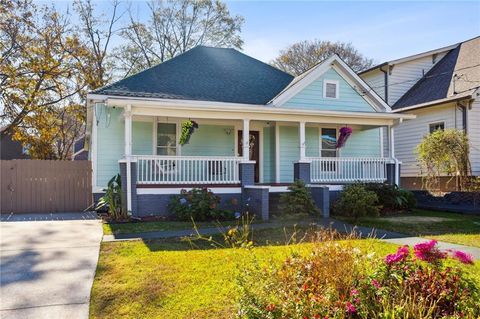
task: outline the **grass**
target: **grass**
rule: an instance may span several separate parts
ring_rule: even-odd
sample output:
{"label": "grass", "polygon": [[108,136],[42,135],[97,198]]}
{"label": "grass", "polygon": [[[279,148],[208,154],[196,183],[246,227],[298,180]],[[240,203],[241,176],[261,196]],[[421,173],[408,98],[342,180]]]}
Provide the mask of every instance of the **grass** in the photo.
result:
{"label": "grass", "polygon": [[[444,212],[421,210],[414,210],[413,212],[383,217],[364,217],[357,220],[356,225],[373,227],[393,231],[410,235],[436,239],[448,242],[466,245],[480,247],[480,218],[476,216]],[[342,217],[335,217],[348,222],[353,223],[353,219]]]}
{"label": "grass", "polygon": [[[191,221],[146,221],[142,222],[111,223],[103,223],[103,233],[107,235],[127,233],[137,233],[142,232],[163,231],[186,230],[190,230],[194,227]],[[270,220],[270,223],[279,223],[287,225],[292,225],[298,222],[304,222],[313,221],[312,218],[307,215],[297,214],[299,215],[287,216],[283,216],[275,217]],[[218,228],[220,223],[211,221],[209,222],[196,222],[197,228]],[[222,227],[234,226],[238,223],[235,219],[230,221],[224,221],[220,222]],[[262,223],[262,221],[254,219],[253,223]]]}
{"label": "grass", "polygon": [[[235,275],[241,265],[256,257],[261,263],[279,262],[294,251],[300,254],[306,254],[312,246],[308,243],[286,246],[269,246],[257,247],[252,250],[240,249],[211,249],[193,250],[189,248],[188,244],[177,239],[170,239],[145,242],[141,241],[109,243],[102,244],[98,267],[93,287],[90,308],[90,318],[232,318],[235,312],[236,292]],[[373,246],[376,251],[383,254],[394,250],[395,245],[370,241],[358,241],[357,247]],[[283,230],[277,228],[276,233],[267,237],[270,242],[282,240]],[[267,234],[258,232],[255,237],[265,240]]]}
{"label": "grass", "polygon": [[[257,247],[251,250],[241,249],[213,249],[206,243],[200,243],[199,249],[192,249],[188,243],[177,238],[151,241],[142,241],[102,243],[100,256],[91,296],[90,318],[162,318],[166,319],[179,318],[234,318],[237,292],[235,280],[238,270],[254,259],[259,261],[260,265],[280,262],[293,253],[304,255],[310,252],[313,244],[307,242],[290,245],[285,245],[291,238],[294,229],[290,227],[285,229],[279,228],[255,231],[254,236]],[[354,246],[362,250],[376,253],[383,256],[396,250],[396,245],[374,240],[354,240]],[[480,283],[480,262],[469,269]],[[312,232],[307,228],[297,228],[298,239]]]}
{"label": "grass", "polygon": [[[184,230],[192,229],[192,221],[146,221],[144,222],[113,223],[103,223],[103,231],[105,235],[117,234],[124,233],[133,233],[144,232],[161,231]],[[196,222],[197,226],[200,228],[216,227],[218,225],[214,222]],[[236,224],[236,221],[226,221],[221,224],[227,226]]]}

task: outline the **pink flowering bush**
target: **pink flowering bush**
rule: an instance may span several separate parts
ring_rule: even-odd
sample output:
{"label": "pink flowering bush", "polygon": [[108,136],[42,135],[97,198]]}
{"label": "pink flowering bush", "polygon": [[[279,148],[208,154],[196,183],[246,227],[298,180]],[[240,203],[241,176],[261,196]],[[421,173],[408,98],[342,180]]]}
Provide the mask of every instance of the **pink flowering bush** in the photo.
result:
{"label": "pink flowering bush", "polygon": [[459,262],[468,265],[474,263],[472,256],[460,251],[446,252],[439,250],[434,240],[416,245],[411,249],[407,246],[399,247],[396,252],[382,258],[362,253],[348,241],[341,244],[333,242],[318,243],[309,256],[292,255],[281,265],[270,264],[266,266],[255,265],[251,268],[244,269],[239,277],[240,294],[239,305],[239,318],[259,318],[272,319],[279,318],[304,319],[329,318],[480,318],[480,294],[478,284],[459,266]]}

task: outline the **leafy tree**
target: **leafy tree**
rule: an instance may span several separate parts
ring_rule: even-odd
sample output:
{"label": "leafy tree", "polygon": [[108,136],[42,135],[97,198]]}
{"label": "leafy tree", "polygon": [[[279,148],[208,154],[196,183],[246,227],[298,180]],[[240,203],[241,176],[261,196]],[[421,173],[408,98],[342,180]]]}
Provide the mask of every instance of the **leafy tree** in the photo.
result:
{"label": "leafy tree", "polygon": [[81,134],[84,126],[85,110],[82,100],[90,86],[85,76],[85,67],[91,59],[90,52],[73,31],[68,16],[62,15],[52,7],[38,6],[30,0],[14,0],[0,6],[0,87],[1,121],[5,128],[1,134],[12,134],[14,138],[29,148],[29,153],[33,158],[64,159],[69,158],[74,140]]}
{"label": "leafy tree", "polygon": [[280,51],[280,55],[271,62],[272,65],[286,72],[296,76],[303,73],[320,62],[330,57],[331,55],[336,54],[341,58],[356,72],[357,72],[367,69],[373,65],[373,60],[365,57],[355,49],[351,43],[336,42],[316,40],[307,40],[295,43]]}
{"label": "leafy tree", "polygon": [[227,5],[218,0],[169,0],[165,1],[155,0],[148,3],[149,17],[148,22],[141,22],[136,19],[133,12],[129,9],[129,24],[120,32],[125,43],[115,50],[115,55],[121,62],[123,70],[126,76],[170,59],[198,45],[205,45],[241,48],[244,43],[239,34],[244,20],[240,15],[232,16],[229,11]]}
{"label": "leafy tree", "polygon": [[469,158],[469,142],[468,137],[463,131],[455,129],[447,129],[445,130],[437,130],[423,138],[422,142],[418,145],[416,150],[418,154],[417,160],[424,178],[424,185],[427,190],[434,191],[439,189],[441,176],[449,176],[450,178],[447,184],[456,178],[458,189],[463,191],[467,186],[469,177],[471,174],[471,166]]}

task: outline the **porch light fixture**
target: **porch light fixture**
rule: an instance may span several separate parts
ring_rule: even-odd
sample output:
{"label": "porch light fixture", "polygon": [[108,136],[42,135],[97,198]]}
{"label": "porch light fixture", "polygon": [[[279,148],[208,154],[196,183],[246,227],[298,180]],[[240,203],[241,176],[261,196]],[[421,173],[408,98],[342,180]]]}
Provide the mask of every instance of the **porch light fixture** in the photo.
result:
{"label": "porch light fixture", "polygon": [[231,135],[231,134],[233,130],[230,128],[225,128],[224,131],[226,135]]}

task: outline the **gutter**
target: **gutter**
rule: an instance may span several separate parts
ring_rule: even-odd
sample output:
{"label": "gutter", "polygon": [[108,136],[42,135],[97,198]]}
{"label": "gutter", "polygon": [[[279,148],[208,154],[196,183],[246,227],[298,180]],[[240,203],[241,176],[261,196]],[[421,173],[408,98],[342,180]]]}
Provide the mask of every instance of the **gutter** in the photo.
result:
{"label": "gutter", "polygon": [[446,98],[442,99],[415,105],[405,107],[391,110],[394,113],[400,113],[406,111],[417,109],[425,108],[427,107],[434,106],[446,103],[458,101],[466,99],[472,99],[472,94],[468,95],[465,95],[460,97],[452,98]]}

